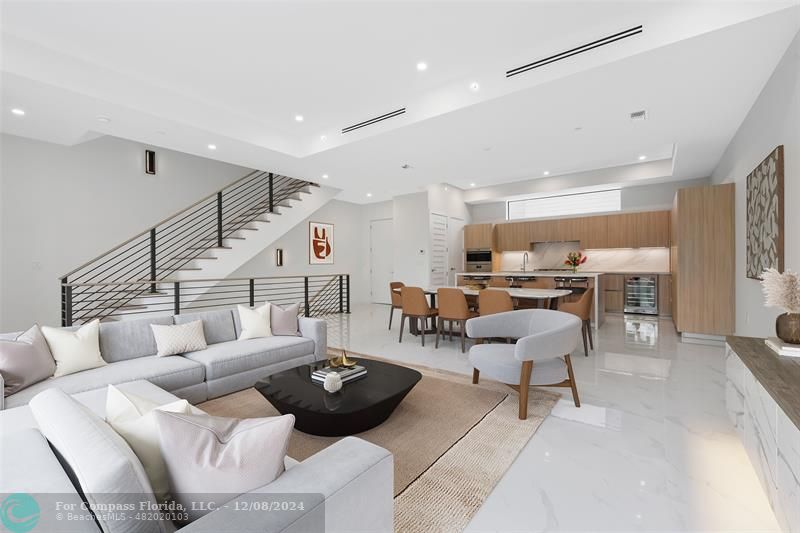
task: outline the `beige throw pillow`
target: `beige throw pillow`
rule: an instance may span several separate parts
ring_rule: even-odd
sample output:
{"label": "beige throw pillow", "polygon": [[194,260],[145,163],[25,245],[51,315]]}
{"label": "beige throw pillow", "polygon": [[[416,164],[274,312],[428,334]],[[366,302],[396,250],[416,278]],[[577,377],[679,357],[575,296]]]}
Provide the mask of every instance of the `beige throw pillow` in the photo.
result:
{"label": "beige throw pillow", "polygon": [[241,331],[239,340],[251,339],[272,336],[270,316],[271,314],[270,309],[271,305],[268,302],[260,307],[253,309],[239,305],[237,307],[240,319]]}
{"label": "beige throw pillow", "polygon": [[133,394],[125,393],[112,385],[108,385],[106,402],[106,421],[128,444],[139,459],[149,480],[157,501],[164,502],[169,498],[169,483],[159,444],[158,429],[153,412],[157,410],[178,413],[203,415],[203,411],[194,407],[184,399],[161,405]]}
{"label": "beige throw pillow", "polygon": [[176,502],[187,508],[190,521],[196,520],[209,512],[210,502],[220,506],[236,495],[243,494],[270,483],[283,473],[285,456],[294,423],[294,415],[263,418],[241,419],[171,413],[157,410],[153,412],[159,429],[159,439],[172,493]]}
{"label": "beige throw pillow", "polygon": [[4,380],[4,396],[8,396],[36,383],[51,377],[55,370],[55,363],[49,349],[46,341],[38,325],[35,325],[12,340],[0,340],[0,372]]}
{"label": "beige throw pillow", "polygon": [[95,319],[74,331],[64,328],[58,328],[42,326],[41,331],[46,340],[57,367],[52,377],[58,377],[106,365],[107,363],[102,359],[99,346],[99,320]]}
{"label": "beige throw pillow", "polygon": [[164,325],[150,324],[157,347],[157,356],[164,356],[175,355],[195,351],[207,349],[207,343],[205,338],[202,320],[196,320],[188,323],[176,325]]}

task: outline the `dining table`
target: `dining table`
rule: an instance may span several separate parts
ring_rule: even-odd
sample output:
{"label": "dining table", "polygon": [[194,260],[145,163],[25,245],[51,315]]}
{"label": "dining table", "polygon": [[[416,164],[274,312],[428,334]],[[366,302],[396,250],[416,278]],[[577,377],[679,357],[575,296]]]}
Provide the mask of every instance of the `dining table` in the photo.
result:
{"label": "dining table", "polygon": [[[557,289],[523,288],[489,287],[482,289],[476,289],[465,286],[451,287],[452,288],[458,288],[467,296],[477,296],[481,290],[495,290],[506,291],[513,300],[522,300],[545,301],[542,307],[554,310],[558,309],[559,299],[572,294],[571,290]],[[430,307],[436,307],[436,298],[438,287],[423,288],[424,293],[430,298]],[[410,330],[411,334],[416,335],[420,334],[416,321],[412,320],[410,323]],[[426,331],[426,333],[435,333],[435,328]]]}

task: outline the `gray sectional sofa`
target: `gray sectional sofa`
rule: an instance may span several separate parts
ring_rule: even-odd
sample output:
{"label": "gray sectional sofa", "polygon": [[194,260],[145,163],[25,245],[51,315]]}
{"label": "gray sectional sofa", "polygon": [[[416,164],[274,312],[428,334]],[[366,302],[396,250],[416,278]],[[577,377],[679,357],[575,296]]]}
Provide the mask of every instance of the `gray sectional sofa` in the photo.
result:
{"label": "gray sectional sofa", "polygon": [[[261,378],[276,372],[325,358],[327,349],[326,324],[324,320],[299,317],[299,337],[281,336],[243,340],[237,340],[241,330],[237,311],[233,308],[204,312],[101,323],[99,337],[101,355],[108,365],[40,382],[0,400],[0,409],[7,409],[27,404],[34,396],[46,389],[55,387],[69,394],[73,394],[137,380],[146,380],[169,392],[194,404],[251,387]],[[186,353],[179,356],[159,357],[150,324],[168,325],[185,323],[201,319],[208,347],[204,350]],[[1,334],[0,338],[15,338],[19,333]],[[0,375],[0,391],[4,385]]]}

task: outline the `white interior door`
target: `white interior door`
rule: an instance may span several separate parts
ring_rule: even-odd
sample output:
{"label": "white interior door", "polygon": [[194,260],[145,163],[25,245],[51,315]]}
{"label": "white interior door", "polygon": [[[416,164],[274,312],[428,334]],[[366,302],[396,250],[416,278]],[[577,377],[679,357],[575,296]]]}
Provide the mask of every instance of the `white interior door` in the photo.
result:
{"label": "white interior door", "polygon": [[371,287],[371,302],[376,303],[390,304],[389,284],[393,279],[393,223],[392,219],[370,221],[370,265]]}
{"label": "white interior door", "polygon": [[464,272],[464,252],[463,229],[466,222],[461,218],[449,217],[447,225],[448,266],[447,281],[448,285],[455,286],[455,276],[456,272]]}
{"label": "white interior door", "polygon": [[430,285],[433,287],[440,287],[447,286],[448,257],[447,238],[448,240],[447,220],[447,216],[436,214],[431,214],[430,225],[431,245],[430,266],[431,264]]}

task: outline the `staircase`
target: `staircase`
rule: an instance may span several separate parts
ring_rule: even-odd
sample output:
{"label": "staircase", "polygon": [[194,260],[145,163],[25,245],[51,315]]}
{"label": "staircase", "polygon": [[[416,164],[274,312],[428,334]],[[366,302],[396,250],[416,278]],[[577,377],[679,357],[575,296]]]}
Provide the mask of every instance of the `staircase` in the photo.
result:
{"label": "staircase", "polygon": [[175,282],[204,282],[194,284],[208,289],[180,296],[184,307],[232,274],[237,269],[333,198],[335,192],[313,183],[267,172],[253,171],[219,191],[201,200],[61,277],[62,326],[96,319],[113,320],[128,314],[139,314],[161,304],[168,294],[164,286],[172,287]]}

